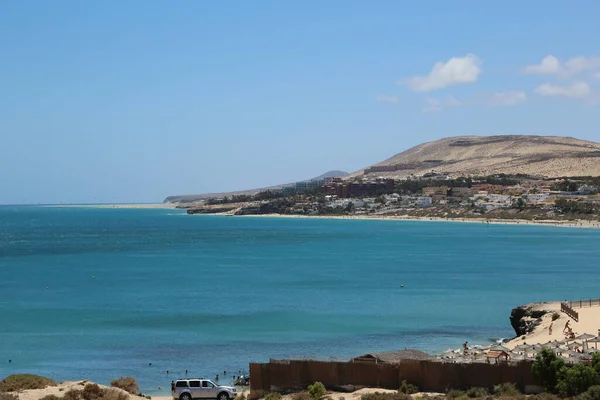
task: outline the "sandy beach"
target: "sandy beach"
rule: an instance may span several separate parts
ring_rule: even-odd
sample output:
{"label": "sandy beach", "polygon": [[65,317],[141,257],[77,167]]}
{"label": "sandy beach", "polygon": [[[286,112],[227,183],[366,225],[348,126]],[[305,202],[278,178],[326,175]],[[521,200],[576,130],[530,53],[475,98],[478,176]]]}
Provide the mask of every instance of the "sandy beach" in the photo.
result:
{"label": "sandy beach", "polygon": [[[600,306],[596,304],[590,307],[576,308],[573,309],[580,314],[578,323],[561,311],[560,302],[538,303],[534,308],[540,310],[544,310],[551,311],[541,317],[541,323],[535,328],[533,332],[510,340],[505,346],[511,349],[520,344],[545,344],[551,341],[563,341],[566,337],[563,331],[568,320],[569,324],[576,337],[583,334],[588,334],[597,337],[600,329]],[[559,318],[553,321],[552,320],[554,312],[558,314]],[[549,329],[552,324],[552,329],[551,334]],[[597,344],[590,346],[595,348]]]}
{"label": "sandy beach", "polygon": [[[266,214],[260,215],[251,215],[235,216],[249,218],[258,217],[295,218],[313,218],[359,220],[401,221],[447,222],[464,223],[472,223],[496,225],[533,225],[544,226],[565,227],[588,228],[600,228],[600,222],[596,222],[583,220],[570,221],[550,220],[538,220],[534,221],[528,220],[509,220],[476,218],[449,218],[427,217],[417,217],[405,215],[381,216],[349,215],[314,216],[300,215]],[[219,214],[202,214],[205,215],[227,215],[234,216],[232,213],[223,213]]]}

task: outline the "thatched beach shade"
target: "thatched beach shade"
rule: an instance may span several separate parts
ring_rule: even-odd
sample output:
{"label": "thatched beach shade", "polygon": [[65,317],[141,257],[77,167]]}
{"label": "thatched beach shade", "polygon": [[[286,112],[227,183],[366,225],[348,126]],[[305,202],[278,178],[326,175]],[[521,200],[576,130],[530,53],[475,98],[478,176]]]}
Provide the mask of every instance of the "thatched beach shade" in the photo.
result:
{"label": "thatched beach shade", "polygon": [[516,352],[520,354],[525,354],[533,348],[533,346],[525,344],[520,344],[516,346],[513,348],[513,352]]}
{"label": "thatched beach shade", "polygon": [[595,348],[588,348],[586,351],[587,353],[592,354],[599,352],[600,352],[600,350],[599,350]]}
{"label": "thatched beach shade", "polygon": [[582,353],[575,352],[577,351],[569,350],[563,350],[561,354],[564,356],[575,357],[580,355]]}
{"label": "thatched beach shade", "polygon": [[516,361],[516,362],[528,360],[530,359],[524,355],[516,355],[511,357],[511,361]]}
{"label": "thatched beach shade", "polygon": [[574,338],[577,340],[586,340],[596,338],[596,336],[591,334],[585,333],[580,335]]}
{"label": "thatched beach shade", "polygon": [[598,347],[598,343],[600,343],[600,338],[595,338],[587,340],[588,347],[589,349],[589,344],[591,343],[595,344],[595,349],[599,348]]}
{"label": "thatched beach shade", "polygon": [[573,342],[568,346],[573,347],[582,347],[583,349],[583,342]]}
{"label": "thatched beach shade", "polygon": [[508,353],[511,351],[510,349],[500,344],[492,346],[489,349],[489,351],[502,351]]}

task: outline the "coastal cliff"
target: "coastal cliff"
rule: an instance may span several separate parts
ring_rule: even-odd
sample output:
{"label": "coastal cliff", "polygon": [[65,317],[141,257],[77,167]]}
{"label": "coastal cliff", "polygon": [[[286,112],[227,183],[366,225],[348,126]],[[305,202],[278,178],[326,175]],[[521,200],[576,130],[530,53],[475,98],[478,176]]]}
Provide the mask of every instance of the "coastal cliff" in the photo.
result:
{"label": "coastal cliff", "polygon": [[542,317],[552,311],[548,309],[549,303],[532,303],[514,308],[511,312],[510,319],[511,324],[517,336],[525,335],[533,332],[542,322]]}

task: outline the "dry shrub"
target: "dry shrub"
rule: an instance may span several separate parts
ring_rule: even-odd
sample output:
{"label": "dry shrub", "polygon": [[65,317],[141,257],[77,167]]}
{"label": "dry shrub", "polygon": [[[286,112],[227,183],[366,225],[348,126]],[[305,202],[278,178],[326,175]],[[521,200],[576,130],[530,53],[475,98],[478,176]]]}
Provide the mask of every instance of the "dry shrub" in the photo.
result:
{"label": "dry shrub", "polygon": [[561,398],[559,396],[549,393],[544,392],[533,396],[529,396],[528,399],[531,400],[561,400]]}
{"label": "dry shrub", "polygon": [[82,400],[83,396],[82,395],[82,391],[80,390],[74,389],[70,389],[63,395],[63,399],[66,400]]}
{"label": "dry shrub", "polygon": [[129,396],[121,391],[116,389],[104,389],[102,395],[102,400],[128,400]]}
{"label": "dry shrub", "polygon": [[84,400],[97,400],[102,398],[103,396],[103,390],[96,384],[92,383],[88,383],[84,388],[82,392],[82,396]]}
{"label": "dry shrub", "polygon": [[122,389],[129,393],[134,394],[138,393],[139,387],[134,377],[121,377],[117,379],[110,382],[110,386]]}
{"label": "dry shrub", "polygon": [[56,381],[45,377],[31,374],[13,374],[0,381],[0,392],[8,392],[35,389],[43,389],[49,386],[57,386]]}
{"label": "dry shrub", "polygon": [[389,393],[376,392],[372,393],[368,393],[361,396],[361,400],[412,400],[412,397],[410,395],[398,392],[394,393]]}
{"label": "dry shrub", "polygon": [[405,379],[401,383],[399,390],[400,393],[410,394],[414,394],[419,392],[419,388],[416,385],[408,383]]}
{"label": "dry shrub", "polygon": [[472,387],[474,388],[470,388],[466,391],[466,395],[470,398],[479,398],[488,396],[488,392],[485,388],[477,387]]}
{"label": "dry shrub", "polygon": [[280,393],[276,392],[270,392],[265,396],[264,400],[281,400],[282,396]]}
{"label": "dry shrub", "polygon": [[465,392],[458,390],[453,390],[449,390],[446,394],[446,397],[449,399],[457,399],[459,398],[466,397],[466,396]]}
{"label": "dry shrub", "polygon": [[292,395],[292,400],[311,400],[311,397],[309,393],[305,391],[301,392],[295,393]]}
{"label": "dry shrub", "polygon": [[241,392],[239,393],[238,393],[234,399],[235,400],[246,400],[246,397],[245,392]]}
{"label": "dry shrub", "polygon": [[49,395],[47,395],[41,398],[40,400],[61,400],[62,398],[58,396],[51,394]]}
{"label": "dry shrub", "polygon": [[0,392],[0,400],[18,400],[18,396],[14,394],[5,392]]}
{"label": "dry shrub", "polygon": [[493,392],[495,396],[505,397],[518,396],[522,394],[516,385],[516,384],[512,383],[501,383],[503,384],[495,385],[495,387],[494,385]]}

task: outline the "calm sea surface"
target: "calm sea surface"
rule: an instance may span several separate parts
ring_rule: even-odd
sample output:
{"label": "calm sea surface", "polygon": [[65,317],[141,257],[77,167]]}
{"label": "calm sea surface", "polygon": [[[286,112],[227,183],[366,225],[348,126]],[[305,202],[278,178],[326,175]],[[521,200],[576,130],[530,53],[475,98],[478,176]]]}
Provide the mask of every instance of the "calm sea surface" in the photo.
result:
{"label": "calm sea surface", "polygon": [[219,372],[247,369],[248,362],[291,356],[350,357],[374,351],[413,348],[436,352],[459,347],[462,342],[481,343],[514,335],[508,319],[512,307],[534,301],[600,297],[600,230],[551,227],[493,225],[461,223],[189,216],[174,210],[25,207],[0,207],[0,378],[15,372],[33,372],[61,380],[88,379],[104,383],[123,375],[136,376],[143,391],[153,391],[189,370],[191,375],[212,377]]}

